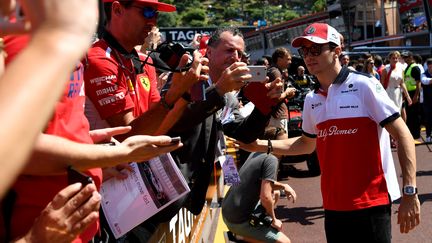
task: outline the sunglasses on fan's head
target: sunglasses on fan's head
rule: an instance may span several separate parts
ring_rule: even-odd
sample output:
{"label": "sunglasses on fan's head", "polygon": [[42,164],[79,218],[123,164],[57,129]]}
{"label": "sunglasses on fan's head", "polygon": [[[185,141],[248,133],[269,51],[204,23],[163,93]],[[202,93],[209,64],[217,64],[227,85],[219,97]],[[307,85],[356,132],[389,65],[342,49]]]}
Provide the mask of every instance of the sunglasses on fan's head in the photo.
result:
{"label": "sunglasses on fan's head", "polygon": [[144,17],[144,18],[149,19],[157,18],[159,13],[155,8],[148,6],[137,6],[133,5],[132,7],[134,7],[140,9],[141,13]]}

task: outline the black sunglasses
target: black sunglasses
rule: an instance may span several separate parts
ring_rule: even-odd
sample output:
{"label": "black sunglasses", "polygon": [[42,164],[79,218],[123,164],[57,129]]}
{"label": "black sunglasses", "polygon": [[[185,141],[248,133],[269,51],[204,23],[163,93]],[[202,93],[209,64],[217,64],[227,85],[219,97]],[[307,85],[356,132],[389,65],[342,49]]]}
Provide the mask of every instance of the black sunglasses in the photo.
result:
{"label": "black sunglasses", "polygon": [[132,7],[138,8],[140,9],[142,14],[144,17],[144,18],[148,19],[152,19],[157,17],[159,12],[155,9],[151,7],[147,7],[133,6]]}
{"label": "black sunglasses", "polygon": [[[300,49],[299,47],[298,51],[299,55],[303,58],[309,55],[316,56],[318,56],[322,53],[323,49],[324,46],[328,46],[326,44],[320,45],[316,44],[309,47],[302,46]],[[329,44],[329,49],[333,48],[330,45]]]}

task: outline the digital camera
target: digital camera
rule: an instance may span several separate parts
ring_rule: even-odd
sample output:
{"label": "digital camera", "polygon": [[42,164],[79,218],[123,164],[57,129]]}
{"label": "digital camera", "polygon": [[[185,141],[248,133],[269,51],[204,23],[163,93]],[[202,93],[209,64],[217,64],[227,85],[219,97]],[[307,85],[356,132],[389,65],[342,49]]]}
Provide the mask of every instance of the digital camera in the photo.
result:
{"label": "digital camera", "polygon": [[183,44],[178,43],[168,42],[164,42],[158,46],[156,51],[159,53],[159,58],[173,70],[175,70],[178,66],[181,58],[187,51],[191,54],[193,53],[195,49],[191,47],[182,45]]}
{"label": "digital camera", "polygon": [[272,223],[272,217],[266,214],[265,208],[261,205],[258,205],[254,211],[251,214],[249,224],[250,222],[250,225],[255,227],[259,225],[270,226]]}

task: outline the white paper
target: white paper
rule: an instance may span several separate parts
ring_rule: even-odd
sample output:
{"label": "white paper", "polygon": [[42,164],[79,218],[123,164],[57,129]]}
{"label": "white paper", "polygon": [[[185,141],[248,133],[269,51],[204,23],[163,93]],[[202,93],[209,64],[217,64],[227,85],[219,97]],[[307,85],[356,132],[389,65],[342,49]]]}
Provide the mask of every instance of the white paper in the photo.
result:
{"label": "white paper", "polygon": [[123,180],[112,178],[104,182],[101,187],[102,201],[102,207],[109,225],[116,239],[120,237],[190,191],[186,181],[169,153],[164,155],[154,158],[147,162],[139,163],[131,163],[132,171],[127,171],[128,177]]}

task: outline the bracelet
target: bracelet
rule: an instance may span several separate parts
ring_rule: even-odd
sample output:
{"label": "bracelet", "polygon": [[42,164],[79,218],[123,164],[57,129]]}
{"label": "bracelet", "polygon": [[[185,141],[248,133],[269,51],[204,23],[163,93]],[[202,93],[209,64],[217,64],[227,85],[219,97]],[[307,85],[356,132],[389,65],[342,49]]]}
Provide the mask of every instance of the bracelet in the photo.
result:
{"label": "bracelet", "polygon": [[165,108],[165,109],[170,110],[174,107],[174,104],[169,105],[166,101],[165,98],[166,93],[165,93],[161,94],[160,104]]}
{"label": "bracelet", "polygon": [[267,154],[269,154],[274,151],[273,150],[271,139],[268,139],[268,146],[267,144],[268,147]]}

